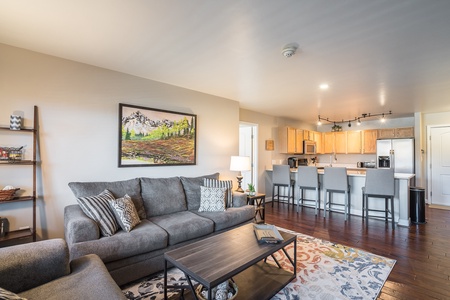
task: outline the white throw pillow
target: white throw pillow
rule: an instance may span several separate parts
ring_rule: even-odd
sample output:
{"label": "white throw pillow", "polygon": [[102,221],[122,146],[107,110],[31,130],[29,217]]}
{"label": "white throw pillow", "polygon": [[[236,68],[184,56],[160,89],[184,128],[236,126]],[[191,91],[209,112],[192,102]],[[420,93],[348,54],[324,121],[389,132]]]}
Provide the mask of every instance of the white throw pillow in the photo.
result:
{"label": "white throw pillow", "polygon": [[131,198],[126,194],[124,197],[108,201],[115,213],[116,219],[120,226],[124,231],[129,232],[137,225],[141,222],[137,211],[133,202]]}
{"label": "white throw pillow", "polygon": [[201,196],[200,203],[199,212],[206,212],[225,211],[226,209],[225,201],[227,188],[213,188],[201,186]]}
{"label": "white throw pillow", "polygon": [[117,223],[113,212],[108,202],[115,199],[114,195],[108,190],[104,190],[101,194],[94,196],[83,197],[79,197],[77,200],[81,208],[86,215],[97,223],[103,236],[110,236],[114,235],[117,231],[119,227]]}
{"label": "white throw pillow", "polygon": [[217,188],[219,187],[223,187],[227,188],[226,199],[225,198],[226,203],[226,207],[232,207],[232,189],[233,185],[232,180],[218,180],[214,179],[204,178],[204,186],[207,187],[213,187]]}

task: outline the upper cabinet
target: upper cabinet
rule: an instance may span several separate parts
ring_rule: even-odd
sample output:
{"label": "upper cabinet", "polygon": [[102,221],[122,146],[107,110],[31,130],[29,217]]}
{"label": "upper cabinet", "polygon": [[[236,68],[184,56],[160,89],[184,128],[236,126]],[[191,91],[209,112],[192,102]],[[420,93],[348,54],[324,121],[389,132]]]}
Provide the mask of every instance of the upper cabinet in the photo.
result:
{"label": "upper cabinet", "polygon": [[279,128],[279,145],[280,153],[293,154],[303,154],[303,130],[285,126]]}
{"label": "upper cabinet", "polygon": [[377,143],[376,143],[378,136],[378,130],[374,129],[375,130],[364,130],[363,133],[363,142],[362,153],[367,154],[374,154],[376,153],[376,149]]}
{"label": "upper cabinet", "polygon": [[335,136],[335,139],[334,152],[340,154],[346,154],[347,152],[347,132],[334,132]]}
{"label": "upper cabinet", "polygon": [[379,129],[378,132],[378,139],[397,138],[410,138],[414,137],[414,127],[406,127],[404,128],[399,128]]}
{"label": "upper cabinet", "polygon": [[362,146],[362,140],[361,135],[362,137],[361,131],[347,131],[346,139],[347,145],[347,153],[350,154],[357,154],[362,153],[361,144]]}
{"label": "upper cabinet", "polygon": [[320,132],[314,132],[314,136],[313,136],[312,140],[316,142],[316,153],[318,154],[322,154],[323,152],[323,148],[322,143],[323,145],[322,138],[322,133]]}
{"label": "upper cabinet", "polygon": [[323,140],[322,149],[324,154],[326,154],[333,153],[335,148],[335,136],[334,132],[326,132],[322,133]]}

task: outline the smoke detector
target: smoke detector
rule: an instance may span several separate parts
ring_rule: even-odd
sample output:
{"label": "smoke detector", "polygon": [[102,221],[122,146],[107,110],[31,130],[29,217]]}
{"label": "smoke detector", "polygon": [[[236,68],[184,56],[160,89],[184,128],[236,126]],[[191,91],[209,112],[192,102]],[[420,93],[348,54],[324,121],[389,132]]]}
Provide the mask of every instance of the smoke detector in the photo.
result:
{"label": "smoke detector", "polygon": [[287,44],[282,50],[281,54],[287,58],[288,58],[294,55],[295,54],[298,47],[298,45],[296,44]]}

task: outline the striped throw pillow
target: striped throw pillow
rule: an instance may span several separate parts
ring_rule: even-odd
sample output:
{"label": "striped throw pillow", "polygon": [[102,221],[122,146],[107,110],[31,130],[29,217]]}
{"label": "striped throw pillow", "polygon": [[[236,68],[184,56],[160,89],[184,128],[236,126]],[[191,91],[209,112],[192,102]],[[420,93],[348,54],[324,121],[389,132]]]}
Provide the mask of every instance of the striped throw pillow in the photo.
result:
{"label": "striped throw pillow", "polygon": [[129,232],[137,225],[141,222],[137,211],[133,202],[131,198],[126,194],[124,197],[108,201],[113,209],[116,219],[120,226],[124,231]]}
{"label": "striped throw pillow", "polygon": [[216,188],[201,186],[201,196],[200,203],[199,212],[209,212],[226,211],[226,196],[227,188]]}
{"label": "striped throw pillow", "polygon": [[232,189],[233,185],[232,180],[218,180],[214,179],[204,178],[204,186],[206,187],[223,188],[221,187],[227,188],[226,199],[225,198],[226,203],[226,207],[232,207]]}
{"label": "striped throw pillow", "polygon": [[114,196],[109,190],[105,190],[98,195],[94,196],[82,197],[76,198],[81,208],[86,215],[97,223],[103,236],[110,236],[114,235],[117,231],[119,227],[117,223],[113,212],[109,204],[109,201],[116,200]]}

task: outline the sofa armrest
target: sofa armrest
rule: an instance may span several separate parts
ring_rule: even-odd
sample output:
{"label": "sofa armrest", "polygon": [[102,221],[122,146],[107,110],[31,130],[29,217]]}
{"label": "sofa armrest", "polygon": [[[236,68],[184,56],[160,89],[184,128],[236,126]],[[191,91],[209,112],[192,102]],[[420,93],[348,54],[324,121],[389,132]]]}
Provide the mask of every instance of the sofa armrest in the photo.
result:
{"label": "sofa armrest", "polygon": [[97,223],[88,217],[84,213],[78,205],[70,205],[65,207],[64,212],[64,227],[65,238],[70,248],[70,245],[81,242],[93,240],[96,240],[100,238],[100,231]]}
{"label": "sofa armrest", "polygon": [[0,273],[0,286],[15,293],[19,293],[41,285],[66,275],[70,274],[69,255],[68,248],[66,242],[62,239],[51,239],[37,242],[2,248],[0,250],[0,260],[1,264]]}
{"label": "sofa armrest", "polygon": [[241,207],[245,205],[247,205],[247,195],[248,194],[244,193],[233,191],[232,196],[233,207]]}
{"label": "sofa armrest", "polygon": [[71,269],[71,274],[22,293],[19,295],[27,299],[46,300],[58,300],[63,299],[68,300],[91,299],[124,300],[127,299],[109,273],[104,264],[98,256],[94,254],[89,254],[74,260],[70,263]]}

